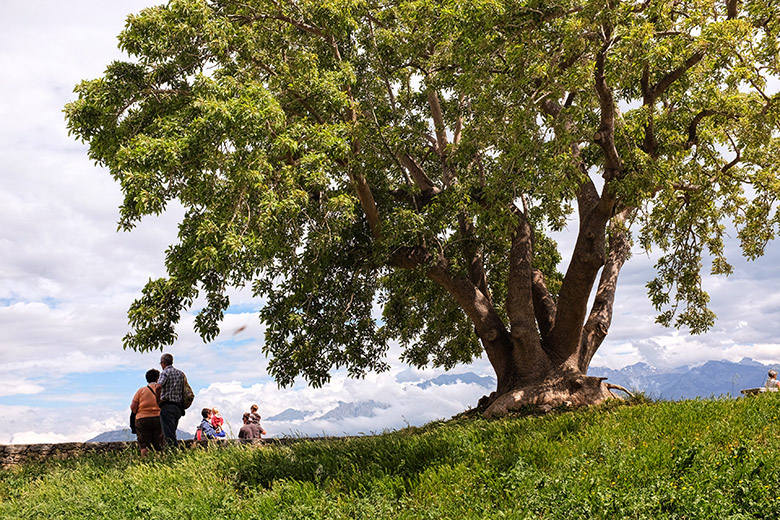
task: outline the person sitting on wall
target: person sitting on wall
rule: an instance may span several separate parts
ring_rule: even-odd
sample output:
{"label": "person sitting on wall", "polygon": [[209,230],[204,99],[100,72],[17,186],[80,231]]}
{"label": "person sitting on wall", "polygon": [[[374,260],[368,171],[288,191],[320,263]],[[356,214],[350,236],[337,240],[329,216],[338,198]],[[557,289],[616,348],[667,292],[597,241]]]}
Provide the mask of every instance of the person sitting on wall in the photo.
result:
{"label": "person sitting on wall", "polygon": [[195,440],[212,439],[216,439],[216,431],[211,423],[212,410],[208,408],[202,408],[202,420],[196,432]]}
{"label": "person sitting on wall", "polygon": [[250,408],[249,417],[249,423],[252,424],[259,424],[261,417],[257,412],[258,410],[258,406],[257,404],[253,404]]}
{"label": "person sitting on wall", "polygon": [[777,379],[777,371],[771,368],[768,373],[768,378],[764,385],[767,391],[776,392],[780,389],[780,383]]}
{"label": "person sitting on wall", "polygon": [[212,408],[211,424],[214,428],[216,433],[216,437],[225,439],[226,435],[223,428],[224,420],[217,408]]}
{"label": "person sitting on wall", "polygon": [[243,424],[239,431],[238,436],[239,439],[251,440],[256,438],[255,433],[257,430],[252,423],[249,423],[250,412],[245,412],[242,417]]}
{"label": "person sitting on wall", "polygon": [[[266,435],[266,431],[262,427],[259,422],[261,418],[260,414],[256,414],[256,418],[255,416],[254,421],[249,424],[253,428],[255,437],[254,438],[260,439],[262,435]],[[250,419],[254,419],[250,415]]]}

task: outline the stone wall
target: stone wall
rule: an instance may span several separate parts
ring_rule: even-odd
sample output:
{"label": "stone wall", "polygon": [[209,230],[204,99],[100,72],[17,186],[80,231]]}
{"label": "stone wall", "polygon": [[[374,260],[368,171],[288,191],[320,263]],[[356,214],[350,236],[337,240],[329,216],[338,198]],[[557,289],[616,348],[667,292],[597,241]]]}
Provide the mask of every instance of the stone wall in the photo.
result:
{"label": "stone wall", "polygon": [[[81,456],[88,453],[103,453],[123,451],[130,449],[137,450],[137,442],[72,442],[68,443],[0,445],[0,468],[10,468],[26,462],[37,461],[48,459],[67,459]],[[241,440],[197,441],[191,440],[179,442],[189,448],[196,446],[208,447],[240,444],[244,445],[283,444],[298,441],[303,439],[270,439],[266,440]]]}

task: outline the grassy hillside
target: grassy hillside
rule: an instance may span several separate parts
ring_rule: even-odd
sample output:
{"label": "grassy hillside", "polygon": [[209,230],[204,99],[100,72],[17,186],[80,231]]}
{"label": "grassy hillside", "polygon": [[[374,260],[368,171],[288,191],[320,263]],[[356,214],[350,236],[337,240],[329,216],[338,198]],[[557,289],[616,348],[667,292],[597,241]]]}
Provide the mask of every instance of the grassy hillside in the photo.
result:
{"label": "grassy hillside", "polygon": [[780,518],[780,395],[765,395],[740,400],[704,400],[604,406],[590,409],[489,421],[477,418],[462,418],[373,437],[302,443],[289,447],[193,449],[145,460],[132,453],[30,465],[17,470],[0,472],[0,518],[212,519],[441,518],[459,519],[510,518]]}

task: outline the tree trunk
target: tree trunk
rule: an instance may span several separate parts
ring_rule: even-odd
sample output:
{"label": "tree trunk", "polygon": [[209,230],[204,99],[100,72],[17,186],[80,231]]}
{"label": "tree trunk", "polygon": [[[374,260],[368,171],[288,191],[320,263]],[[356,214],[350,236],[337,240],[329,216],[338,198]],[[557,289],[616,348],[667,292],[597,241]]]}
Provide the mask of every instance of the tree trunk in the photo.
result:
{"label": "tree trunk", "polygon": [[[560,406],[578,406],[596,404],[617,396],[611,390],[616,388],[628,393],[625,389],[607,384],[604,378],[586,376],[590,361],[604,339],[611,322],[618,275],[630,253],[630,244],[622,223],[631,210],[626,208],[609,221],[609,241],[607,241],[606,211],[597,205],[589,218],[583,219],[578,242],[564,282],[567,289],[560,292],[557,302],[549,295],[541,272],[531,268],[532,247],[529,232],[522,218],[510,254],[510,278],[507,308],[510,324],[509,331],[491,338],[481,337],[487,351],[511,352],[497,363],[489,356],[498,377],[496,392],[480,400],[480,406],[487,417],[499,416],[528,405],[547,410]],[[593,304],[587,320],[587,303],[599,270],[601,274]]]}
{"label": "tree trunk", "polygon": [[[556,365],[549,359],[538,358],[531,362],[523,361],[523,356],[516,355],[513,363],[499,367],[494,366],[498,379],[496,391],[480,400],[480,405],[486,417],[496,417],[527,406],[534,406],[544,411],[548,411],[559,406],[579,406],[597,404],[615,396],[605,382],[605,378],[587,376],[585,372],[568,362]],[[508,334],[504,341],[511,341]],[[515,352],[524,350],[514,347]]]}

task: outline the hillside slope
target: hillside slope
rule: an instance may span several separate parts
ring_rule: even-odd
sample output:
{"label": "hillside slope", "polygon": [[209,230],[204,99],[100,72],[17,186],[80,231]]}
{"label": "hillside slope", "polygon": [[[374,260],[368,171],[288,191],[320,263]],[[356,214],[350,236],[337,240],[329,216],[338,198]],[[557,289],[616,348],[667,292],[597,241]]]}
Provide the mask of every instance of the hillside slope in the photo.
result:
{"label": "hillside slope", "polygon": [[465,417],[377,436],[301,442],[290,446],[183,450],[144,460],[133,451],[113,456],[91,457],[73,461],[53,461],[0,473],[0,518],[234,518],[238,519],[461,518],[776,518],[780,516],[780,432],[778,425],[779,395],[762,395],[754,398],[625,404],[614,403],[596,408],[555,412],[546,416],[512,417],[494,421]]}

